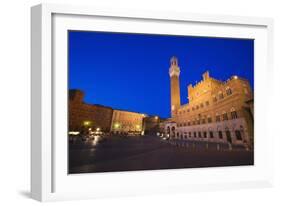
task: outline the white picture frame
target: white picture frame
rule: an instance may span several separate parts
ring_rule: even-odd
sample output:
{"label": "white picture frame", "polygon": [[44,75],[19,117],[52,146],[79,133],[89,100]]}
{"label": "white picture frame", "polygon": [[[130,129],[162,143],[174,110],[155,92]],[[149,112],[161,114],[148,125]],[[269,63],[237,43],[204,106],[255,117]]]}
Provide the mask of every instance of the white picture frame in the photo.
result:
{"label": "white picture frame", "polygon": [[[37,200],[44,201],[106,197],[141,194],[197,191],[233,189],[249,187],[267,187],[273,185],[273,142],[274,138],[268,122],[269,118],[266,108],[270,107],[272,101],[270,91],[273,86],[271,80],[273,76],[273,20],[268,18],[244,17],[179,13],[161,13],[157,12],[118,10],[106,8],[98,8],[50,4],[43,4],[32,7],[31,12],[31,57],[32,85],[31,92],[32,96],[31,105],[32,110],[31,149],[31,197]],[[257,47],[255,47],[255,134],[259,134],[255,139],[255,167],[237,167],[146,171],[99,174],[69,175],[65,172],[67,141],[56,138],[59,134],[63,134],[64,130],[59,128],[66,128],[67,107],[66,103],[67,95],[64,91],[67,86],[67,62],[65,62],[65,53],[67,46],[65,39],[66,29],[72,29],[91,30],[94,25],[98,30],[117,31],[129,31],[146,33],[149,28],[151,33],[164,33],[169,34],[173,32],[166,30],[166,24],[177,29],[172,31],[195,35],[255,38]],[[193,33],[188,33],[185,26],[194,26]],[[137,28],[130,25],[139,24]],[[159,24],[159,27],[154,27],[153,24]],[[114,21],[121,24],[117,26]]]}

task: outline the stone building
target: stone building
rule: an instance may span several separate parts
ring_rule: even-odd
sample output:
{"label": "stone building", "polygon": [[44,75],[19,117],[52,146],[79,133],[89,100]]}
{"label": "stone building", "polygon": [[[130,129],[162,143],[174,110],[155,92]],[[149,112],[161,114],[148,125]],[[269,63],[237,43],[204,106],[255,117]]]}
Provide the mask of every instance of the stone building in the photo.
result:
{"label": "stone building", "polygon": [[233,144],[241,144],[251,146],[253,141],[253,94],[248,80],[234,75],[224,82],[211,77],[207,70],[203,75],[203,79],[194,86],[189,84],[187,88],[188,92],[188,103],[183,105],[180,102],[179,83],[180,69],[178,65],[178,61],[176,57],[171,57],[169,73],[171,84],[171,119],[165,126],[166,135],[172,138],[188,139],[198,141],[217,142],[221,142]]}
{"label": "stone building", "polygon": [[88,130],[89,128],[93,129],[93,130],[98,128],[103,132],[109,132],[111,127],[111,122],[112,118],[113,110],[112,108],[100,105],[91,104],[87,104],[83,102],[84,97],[84,93],[82,91],[78,90],[69,90],[69,115],[69,131],[77,131],[84,132]]}
{"label": "stone building", "polygon": [[156,116],[146,116],[145,118],[144,116],[144,121],[143,126],[144,124],[143,128],[144,127],[145,134],[155,135],[160,132],[161,128],[160,130],[160,124],[163,120],[160,117]]}
{"label": "stone building", "polygon": [[113,112],[111,124],[111,132],[117,134],[141,134],[143,130],[143,120],[145,116],[144,114],[133,112],[121,110],[114,110]]}

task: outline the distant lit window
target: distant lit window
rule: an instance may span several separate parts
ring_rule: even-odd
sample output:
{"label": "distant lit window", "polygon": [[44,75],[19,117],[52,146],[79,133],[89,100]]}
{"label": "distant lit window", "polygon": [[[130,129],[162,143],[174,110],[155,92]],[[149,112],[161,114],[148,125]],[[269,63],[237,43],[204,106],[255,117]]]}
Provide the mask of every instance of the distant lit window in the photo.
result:
{"label": "distant lit window", "polygon": [[211,123],[212,121],[212,119],[209,115],[208,119],[208,123]]}
{"label": "distant lit window", "polygon": [[190,120],[188,123],[188,126],[190,126]]}
{"label": "distant lit window", "polygon": [[200,120],[197,120],[197,124],[199,125],[200,124]]}

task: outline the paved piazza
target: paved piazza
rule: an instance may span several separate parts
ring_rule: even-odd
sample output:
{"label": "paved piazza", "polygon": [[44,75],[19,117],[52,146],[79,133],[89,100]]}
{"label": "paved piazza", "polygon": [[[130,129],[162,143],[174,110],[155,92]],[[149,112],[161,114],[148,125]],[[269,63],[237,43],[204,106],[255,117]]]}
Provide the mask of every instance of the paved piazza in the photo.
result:
{"label": "paved piazza", "polygon": [[91,140],[78,140],[69,143],[69,174],[80,173],[105,172],[120,171],[145,170],[168,169],[203,167],[226,166],[253,165],[254,162],[253,151],[247,151],[243,148],[235,147],[231,150],[228,149],[228,145],[220,145],[219,149],[217,144],[207,144],[204,142],[192,142],[184,140],[174,140],[171,142],[167,141],[155,136],[132,136],[130,137],[115,136]]}

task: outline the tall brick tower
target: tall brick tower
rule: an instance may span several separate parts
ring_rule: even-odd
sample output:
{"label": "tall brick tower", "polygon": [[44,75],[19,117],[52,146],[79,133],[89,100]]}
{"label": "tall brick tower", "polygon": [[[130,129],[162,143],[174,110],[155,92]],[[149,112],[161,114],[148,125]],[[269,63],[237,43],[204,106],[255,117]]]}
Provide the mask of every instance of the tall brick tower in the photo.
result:
{"label": "tall brick tower", "polygon": [[180,106],[181,105],[180,98],[180,90],[179,81],[180,69],[178,65],[178,60],[177,58],[173,56],[170,60],[170,64],[169,73],[170,77],[171,99],[171,116],[173,117],[175,112]]}

